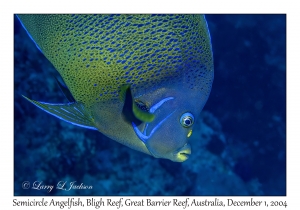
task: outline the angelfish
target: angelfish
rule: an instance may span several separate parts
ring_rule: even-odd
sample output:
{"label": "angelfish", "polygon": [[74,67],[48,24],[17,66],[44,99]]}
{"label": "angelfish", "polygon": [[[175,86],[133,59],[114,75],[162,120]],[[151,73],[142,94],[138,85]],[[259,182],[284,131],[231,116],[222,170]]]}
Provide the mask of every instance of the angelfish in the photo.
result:
{"label": "angelfish", "polygon": [[58,118],[78,126],[90,129],[97,130],[112,139],[131,148],[158,158],[163,158],[178,162],[186,161],[191,153],[191,147],[188,140],[192,133],[193,126],[208,98],[211,90],[214,74],[212,46],[208,27],[204,15],[160,14],[129,15],[125,14],[119,15],[82,15],[78,14],[58,15],[29,15],[17,15],[23,26],[38,48],[53,65],[61,76],[65,84],[61,83],[60,87],[71,102],[64,104],[54,104],[31,100],[24,96],[29,101],[41,109]]}

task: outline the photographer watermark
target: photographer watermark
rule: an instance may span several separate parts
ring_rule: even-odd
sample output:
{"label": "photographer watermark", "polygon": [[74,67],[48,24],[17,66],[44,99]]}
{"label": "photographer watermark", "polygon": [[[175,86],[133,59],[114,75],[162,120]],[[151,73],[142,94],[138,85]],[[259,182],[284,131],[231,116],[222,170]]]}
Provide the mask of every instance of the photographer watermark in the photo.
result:
{"label": "photographer watermark", "polygon": [[35,181],[32,183],[31,183],[28,181],[24,181],[22,184],[22,188],[25,189],[44,190],[48,192],[49,193],[54,189],[67,191],[74,190],[89,190],[93,189],[93,186],[91,185],[86,185],[83,183],[77,183],[77,181],[67,182],[69,181],[60,181],[55,185],[51,185],[47,184],[42,181]]}

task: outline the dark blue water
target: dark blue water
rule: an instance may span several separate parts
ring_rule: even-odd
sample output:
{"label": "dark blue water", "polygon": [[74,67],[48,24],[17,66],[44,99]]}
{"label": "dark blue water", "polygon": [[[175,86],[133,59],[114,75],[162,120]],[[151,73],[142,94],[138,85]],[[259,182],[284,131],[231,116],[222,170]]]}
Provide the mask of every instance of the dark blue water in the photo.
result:
{"label": "dark blue water", "polygon": [[[215,79],[210,97],[201,115],[201,120],[196,127],[198,131],[194,132],[191,142],[193,148],[191,158],[183,163],[175,163],[167,160],[157,159],[130,149],[109,139],[98,132],[70,125],[51,116],[26,101],[21,95],[25,95],[35,100],[57,103],[67,102],[56,83],[53,75],[57,75],[56,70],[39,51],[15,17],[14,45],[14,195],[21,195],[286,195],[286,15],[206,15],[213,45],[215,72]],[[70,189],[71,182],[86,189]],[[64,184],[64,189],[42,189],[51,186],[55,188]]]}

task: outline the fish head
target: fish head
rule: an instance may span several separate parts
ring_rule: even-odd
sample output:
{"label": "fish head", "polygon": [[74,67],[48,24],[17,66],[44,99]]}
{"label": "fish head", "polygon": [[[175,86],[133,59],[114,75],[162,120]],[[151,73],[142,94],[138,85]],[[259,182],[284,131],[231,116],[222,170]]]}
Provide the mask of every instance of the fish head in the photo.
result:
{"label": "fish head", "polygon": [[186,161],[191,153],[191,146],[189,142],[195,123],[198,119],[201,111],[208,98],[208,94],[203,93],[201,90],[192,90],[181,86],[179,89],[165,89],[163,94],[157,94],[159,99],[151,107],[149,111],[155,115],[154,121],[147,123],[143,131],[140,131],[134,123],[132,123],[133,128],[138,138],[144,142],[148,150],[154,157],[168,159],[175,162],[181,162]]}
{"label": "fish head", "polygon": [[[171,160],[175,162],[182,162],[188,159],[188,158],[191,153],[191,147],[189,143],[189,137],[191,136],[194,122],[195,119],[193,114],[189,111],[178,108],[173,111],[168,109],[169,112],[164,113],[160,111],[156,116],[156,120],[150,124],[153,125],[148,127],[149,131],[153,133],[145,143],[147,148],[152,155],[157,158],[163,158]],[[158,117],[159,113],[161,115]]]}

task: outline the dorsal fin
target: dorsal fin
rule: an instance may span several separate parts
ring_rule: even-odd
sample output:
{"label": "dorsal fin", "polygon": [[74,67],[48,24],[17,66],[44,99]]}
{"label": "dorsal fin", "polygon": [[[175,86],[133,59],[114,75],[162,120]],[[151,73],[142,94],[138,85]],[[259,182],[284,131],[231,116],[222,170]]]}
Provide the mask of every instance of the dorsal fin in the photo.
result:
{"label": "dorsal fin", "polygon": [[86,110],[83,104],[79,102],[75,102],[66,104],[53,104],[42,102],[32,100],[24,96],[23,97],[41,109],[50,114],[56,117],[72,124],[75,125],[86,128],[90,129],[97,130],[94,125],[94,121],[92,117]]}
{"label": "dorsal fin", "polygon": [[154,119],[154,114],[148,113],[150,112],[145,111],[140,108],[139,107],[134,100],[131,92],[130,85],[124,85],[121,87],[120,96],[121,100],[124,101],[124,107],[123,105],[122,115],[124,119],[130,123],[134,122],[137,125],[141,124],[143,122],[152,122]]}

